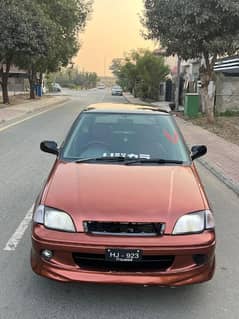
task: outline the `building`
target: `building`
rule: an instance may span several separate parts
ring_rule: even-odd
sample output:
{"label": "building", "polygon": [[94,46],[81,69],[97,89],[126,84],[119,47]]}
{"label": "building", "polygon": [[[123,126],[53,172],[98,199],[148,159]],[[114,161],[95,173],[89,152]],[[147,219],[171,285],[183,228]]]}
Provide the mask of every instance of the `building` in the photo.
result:
{"label": "building", "polygon": [[185,93],[198,93],[198,82],[200,79],[200,60],[196,59],[190,59],[192,60],[182,61],[181,66],[181,74],[184,81],[184,89]]}
{"label": "building", "polygon": [[22,92],[26,91],[29,86],[28,79],[28,75],[26,71],[22,70],[21,70],[15,66],[11,66],[8,82],[8,91],[11,92]]}
{"label": "building", "polygon": [[214,70],[217,74],[216,79],[216,110],[219,112],[224,112],[228,110],[232,110],[239,111],[239,55],[236,56],[228,57],[220,59],[215,63]]}
{"label": "building", "polygon": [[[216,94],[215,103],[216,111],[220,113],[229,110],[239,110],[239,55],[235,56],[227,57],[218,59],[214,66],[214,70],[216,74]],[[200,83],[200,60],[190,60],[186,61],[183,61],[181,65],[181,74],[183,78],[184,82],[183,87],[183,96],[187,93],[199,93]]]}
{"label": "building", "polygon": [[28,80],[28,75],[26,71],[18,69],[17,67],[13,66],[12,66],[10,70],[8,85],[8,90],[10,91],[17,92],[21,92],[26,91],[27,87],[29,87]]}

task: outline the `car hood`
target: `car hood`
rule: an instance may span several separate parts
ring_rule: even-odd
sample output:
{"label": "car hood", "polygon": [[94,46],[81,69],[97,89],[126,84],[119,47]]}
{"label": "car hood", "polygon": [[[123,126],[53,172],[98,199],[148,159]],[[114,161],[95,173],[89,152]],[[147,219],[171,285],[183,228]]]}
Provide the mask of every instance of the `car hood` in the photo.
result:
{"label": "car hood", "polygon": [[184,214],[205,209],[207,204],[201,185],[193,166],[171,166],[159,165],[147,166],[137,165],[131,166],[108,164],[84,164],[56,162],[49,179],[42,200],[42,204],[62,210],[71,215],[76,225],[77,231],[83,231],[83,221],[157,222],[162,222],[166,223],[166,231],[171,231],[177,219]]}

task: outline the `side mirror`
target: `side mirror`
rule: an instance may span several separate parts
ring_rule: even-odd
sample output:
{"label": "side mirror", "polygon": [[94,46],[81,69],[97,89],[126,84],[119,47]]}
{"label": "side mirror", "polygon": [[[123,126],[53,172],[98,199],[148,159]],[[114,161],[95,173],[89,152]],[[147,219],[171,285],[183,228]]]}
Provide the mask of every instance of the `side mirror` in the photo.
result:
{"label": "side mirror", "polygon": [[40,143],[40,148],[43,152],[50,153],[56,155],[60,154],[59,153],[58,147],[56,142],[54,141],[44,141]]}
{"label": "side mirror", "polygon": [[191,156],[192,160],[194,160],[205,155],[207,152],[207,147],[203,145],[195,145],[197,146],[193,146],[191,150],[192,155]]}

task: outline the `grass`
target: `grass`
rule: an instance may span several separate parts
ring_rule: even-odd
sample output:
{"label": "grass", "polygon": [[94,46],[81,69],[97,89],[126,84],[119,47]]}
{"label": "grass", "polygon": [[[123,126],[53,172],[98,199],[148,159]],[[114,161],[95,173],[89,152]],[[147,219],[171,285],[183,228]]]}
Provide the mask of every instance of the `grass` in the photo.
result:
{"label": "grass", "polygon": [[196,118],[187,119],[185,119],[190,121],[194,124],[200,126],[217,135],[234,144],[239,145],[239,112],[226,112],[222,115],[220,114],[215,117],[215,121],[213,124],[209,124],[206,117],[207,116],[201,115]]}
{"label": "grass", "polygon": [[234,117],[234,116],[238,117],[239,115],[239,110],[226,110],[225,112],[221,112],[218,114],[215,115],[218,117],[222,116],[227,117]]}

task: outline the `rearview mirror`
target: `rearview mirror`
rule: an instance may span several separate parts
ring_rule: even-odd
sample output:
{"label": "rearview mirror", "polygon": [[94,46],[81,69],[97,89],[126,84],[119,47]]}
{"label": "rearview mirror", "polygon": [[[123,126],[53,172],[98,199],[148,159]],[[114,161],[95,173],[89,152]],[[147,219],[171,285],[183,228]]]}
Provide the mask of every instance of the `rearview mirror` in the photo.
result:
{"label": "rearview mirror", "polygon": [[194,160],[200,157],[201,157],[207,153],[207,147],[204,145],[195,145],[197,146],[193,146],[191,150],[191,156],[192,160]]}
{"label": "rearview mirror", "polygon": [[54,155],[58,155],[59,153],[58,146],[56,142],[54,141],[42,141],[40,145],[40,149],[44,152],[54,154]]}

